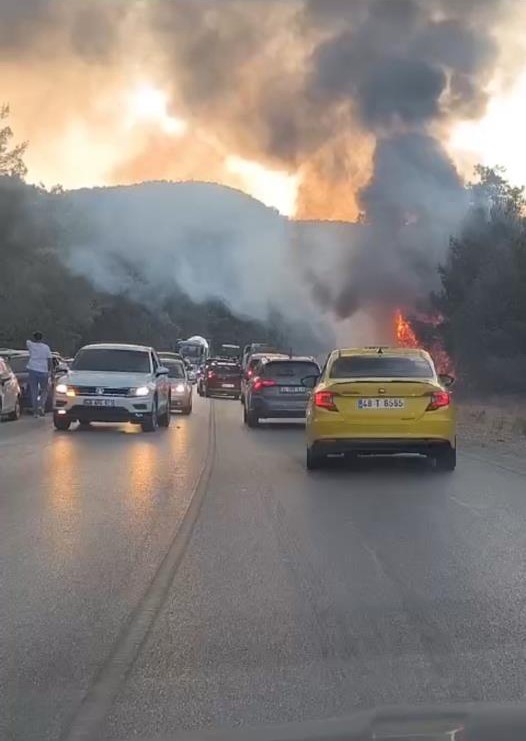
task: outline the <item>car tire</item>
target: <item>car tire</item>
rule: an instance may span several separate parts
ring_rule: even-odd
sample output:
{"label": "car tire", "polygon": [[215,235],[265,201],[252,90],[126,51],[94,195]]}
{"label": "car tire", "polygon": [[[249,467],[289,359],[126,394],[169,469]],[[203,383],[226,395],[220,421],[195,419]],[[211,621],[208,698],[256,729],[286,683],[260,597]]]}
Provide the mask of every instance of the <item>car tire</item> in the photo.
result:
{"label": "car tire", "polygon": [[206,389],[204,395],[206,398],[210,398],[211,395],[208,389]]}
{"label": "car tire", "polygon": [[59,431],[66,431],[70,428],[72,421],[67,415],[59,415],[54,413],[53,417],[53,421],[55,429]]}
{"label": "car tire", "polygon": [[20,419],[21,413],[21,406],[20,397],[17,397],[13,411],[7,415],[7,419],[10,421],[16,421]]}
{"label": "car tire", "polygon": [[450,447],[442,450],[434,456],[435,466],[436,470],[440,472],[451,472],[455,470],[456,466],[456,448]]}
{"label": "car tire", "polygon": [[244,396],[242,393],[239,397],[239,401],[240,399],[241,404],[244,404],[245,398],[244,400]]}
{"label": "car tire", "polygon": [[155,401],[153,410],[141,423],[141,427],[143,432],[156,432],[159,426],[159,421],[157,405],[157,401]]}
{"label": "car tire", "polygon": [[158,417],[159,427],[166,428],[170,427],[171,417],[171,413],[170,409],[172,401],[168,400],[168,404],[164,413]]}
{"label": "car tire", "polygon": [[253,429],[259,426],[259,416],[254,412],[245,408],[246,423],[248,427]]}
{"label": "car tire", "polygon": [[306,447],[306,466],[307,470],[311,471],[320,469],[322,466],[324,461],[324,457],[312,450],[312,448]]}
{"label": "car tire", "polygon": [[182,414],[186,416],[190,415],[192,412],[192,403],[189,404],[189,405],[182,408]]}

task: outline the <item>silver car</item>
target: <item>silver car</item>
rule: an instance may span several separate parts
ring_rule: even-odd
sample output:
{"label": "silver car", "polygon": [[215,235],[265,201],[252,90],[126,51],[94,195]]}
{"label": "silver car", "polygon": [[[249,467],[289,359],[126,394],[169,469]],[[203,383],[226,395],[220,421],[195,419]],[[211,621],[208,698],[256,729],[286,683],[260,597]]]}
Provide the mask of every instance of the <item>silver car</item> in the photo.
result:
{"label": "silver car", "polygon": [[192,411],[192,384],[189,378],[187,369],[183,361],[172,360],[164,356],[163,362],[168,371],[168,377],[171,389],[171,410],[174,411],[180,410],[184,415],[189,415]]}

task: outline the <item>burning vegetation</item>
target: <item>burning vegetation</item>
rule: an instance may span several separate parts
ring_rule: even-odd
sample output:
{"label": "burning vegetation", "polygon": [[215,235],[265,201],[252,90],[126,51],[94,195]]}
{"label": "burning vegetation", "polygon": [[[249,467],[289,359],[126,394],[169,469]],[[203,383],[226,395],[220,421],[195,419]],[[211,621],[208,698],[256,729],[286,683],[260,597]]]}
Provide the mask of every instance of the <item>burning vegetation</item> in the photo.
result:
{"label": "burning vegetation", "polygon": [[409,319],[405,317],[401,310],[397,309],[394,314],[393,320],[394,328],[394,336],[397,345],[401,347],[422,347],[428,351],[431,355],[435,364],[438,373],[446,373],[453,374],[454,369],[452,361],[445,349],[439,336],[437,330],[440,326],[443,319],[439,316],[427,316],[419,315],[414,320],[421,330],[420,334],[422,339],[419,338]]}

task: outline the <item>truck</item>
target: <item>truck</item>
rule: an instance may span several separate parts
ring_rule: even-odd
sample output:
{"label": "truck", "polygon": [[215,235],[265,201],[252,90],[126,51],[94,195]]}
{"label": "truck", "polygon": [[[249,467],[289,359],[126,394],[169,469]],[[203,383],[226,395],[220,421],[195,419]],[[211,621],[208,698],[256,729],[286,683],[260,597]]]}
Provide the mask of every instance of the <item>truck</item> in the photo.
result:
{"label": "truck", "polygon": [[177,352],[179,352],[187,363],[195,372],[205,363],[209,355],[209,343],[204,337],[196,335],[188,338],[187,340],[179,340],[176,344]]}

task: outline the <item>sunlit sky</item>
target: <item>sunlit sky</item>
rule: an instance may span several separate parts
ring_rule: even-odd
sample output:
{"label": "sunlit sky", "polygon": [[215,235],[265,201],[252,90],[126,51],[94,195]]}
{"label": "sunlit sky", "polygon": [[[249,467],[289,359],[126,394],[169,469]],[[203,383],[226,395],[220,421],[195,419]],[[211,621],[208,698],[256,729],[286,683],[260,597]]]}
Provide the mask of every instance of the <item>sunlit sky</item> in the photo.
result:
{"label": "sunlit sky", "polygon": [[457,126],[452,135],[451,141],[452,153],[469,153],[475,161],[488,166],[501,165],[506,169],[509,178],[515,185],[526,185],[526,71],[524,71],[510,92],[503,96],[491,99],[483,119],[476,122],[466,122]]}
{"label": "sunlit sky", "polygon": [[[29,160],[29,179],[49,185],[60,182],[67,188],[107,184],[106,176],[118,163],[122,142],[140,130],[155,131],[170,138],[199,137],[200,133],[192,130],[192,122],[183,119],[170,109],[168,95],[147,81],[141,81],[123,93],[113,104],[118,111],[117,124],[103,136],[93,136],[87,124],[81,119],[71,122],[60,142],[60,150],[46,152],[47,161]],[[453,159],[465,170],[466,162],[503,166],[513,184],[526,184],[526,70],[507,94],[491,98],[482,120],[461,122],[452,130],[448,146]],[[236,152],[221,152],[225,177],[232,176],[246,192],[286,216],[294,216],[300,179],[298,173],[271,169],[259,162],[244,159]],[[67,153],[76,152],[74,164]]]}
{"label": "sunlit sky", "polygon": [[[507,94],[490,99],[486,113],[479,121],[460,122],[452,131],[449,146],[452,157],[464,162],[467,156],[470,161],[490,165],[500,165],[505,168],[511,181],[521,185],[526,183],[526,70]],[[298,189],[300,182],[297,174],[279,170],[271,170],[259,163],[248,161],[232,153],[225,160],[226,170],[239,176],[247,190],[251,195],[288,216],[294,215]],[[188,132],[188,122],[168,114],[168,99],[162,92],[147,84],[143,84],[128,95],[128,124],[132,125],[145,121],[156,122],[164,132],[178,136]]]}

